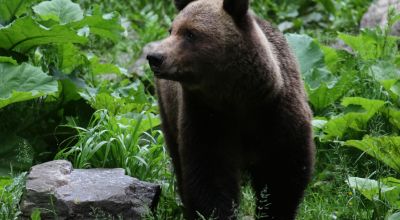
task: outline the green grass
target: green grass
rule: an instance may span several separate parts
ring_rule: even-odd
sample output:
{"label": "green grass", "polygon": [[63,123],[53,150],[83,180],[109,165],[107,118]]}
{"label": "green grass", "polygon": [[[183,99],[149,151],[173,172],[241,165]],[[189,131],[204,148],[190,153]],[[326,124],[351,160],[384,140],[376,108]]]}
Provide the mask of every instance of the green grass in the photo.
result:
{"label": "green grass", "polygon": [[325,147],[319,146],[318,148],[317,159],[317,166],[314,178],[308,189],[303,203],[300,209],[300,213],[298,219],[365,219],[371,219],[371,212],[368,206],[368,201],[362,198],[362,196],[355,191],[351,190],[345,183],[346,178],[355,172],[354,164],[355,158],[351,158],[348,156],[349,152],[342,149],[340,145],[334,145]]}

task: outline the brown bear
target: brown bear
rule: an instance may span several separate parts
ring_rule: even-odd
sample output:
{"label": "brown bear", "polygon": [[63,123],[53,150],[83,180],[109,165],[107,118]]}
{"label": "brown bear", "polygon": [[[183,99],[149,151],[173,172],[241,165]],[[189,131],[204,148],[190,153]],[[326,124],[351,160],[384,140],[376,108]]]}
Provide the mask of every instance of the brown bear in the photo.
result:
{"label": "brown bear", "polygon": [[270,219],[289,220],[294,219],[313,169],[314,157],[314,148],[311,123],[312,116],[300,76],[298,66],[283,35],[267,22],[255,16],[249,9],[249,0],[175,0],[175,4],[180,12],[175,19],[170,30],[170,36],[161,42],[147,57],[156,78],[156,84],[162,121],[162,127],[177,178],[179,192],[185,208],[185,216],[189,219],[197,219],[200,215],[208,219],[212,217],[219,219],[235,219],[235,209],[240,196],[240,188],[243,181],[243,173],[250,177],[251,184],[257,196],[257,215],[259,219]]}

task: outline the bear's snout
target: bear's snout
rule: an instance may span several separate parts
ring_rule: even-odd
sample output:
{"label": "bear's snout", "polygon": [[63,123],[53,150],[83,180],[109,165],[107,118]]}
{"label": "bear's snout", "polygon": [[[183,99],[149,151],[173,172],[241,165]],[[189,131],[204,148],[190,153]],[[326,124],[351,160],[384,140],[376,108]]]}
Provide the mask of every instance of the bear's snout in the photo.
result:
{"label": "bear's snout", "polygon": [[159,72],[160,68],[163,63],[165,58],[164,57],[163,55],[156,53],[150,53],[152,54],[148,54],[147,57],[146,57],[149,62],[150,66],[154,73]]}

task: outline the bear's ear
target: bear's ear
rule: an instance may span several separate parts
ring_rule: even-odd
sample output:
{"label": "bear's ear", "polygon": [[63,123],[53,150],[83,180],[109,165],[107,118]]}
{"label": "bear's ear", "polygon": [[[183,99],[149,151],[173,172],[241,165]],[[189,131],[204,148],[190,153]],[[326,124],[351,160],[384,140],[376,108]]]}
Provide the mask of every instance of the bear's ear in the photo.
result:
{"label": "bear's ear", "polygon": [[243,17],[247,12],[249,8],[249,0],[224,0],[223,4],[224,10],[230,14],[234,19],[239,19]]}
{"label": "bear's ear", "polygon": [[189,3],[193,1],[194,0],[174,0],[175,5],[176,7],[179,11],[185,8]]}

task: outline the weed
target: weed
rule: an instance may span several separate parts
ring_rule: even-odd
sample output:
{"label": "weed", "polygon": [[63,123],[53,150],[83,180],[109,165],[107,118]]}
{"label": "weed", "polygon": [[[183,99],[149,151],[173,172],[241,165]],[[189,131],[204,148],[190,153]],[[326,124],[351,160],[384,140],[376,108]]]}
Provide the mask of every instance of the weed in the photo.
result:
{"label": "weed", "polygon": [[19,203],[22,195],[25,183],[25,179],[26,173],[22,173],[10,179],[0,179],[0,219],[17,219],[18,215],[20,215]]}

